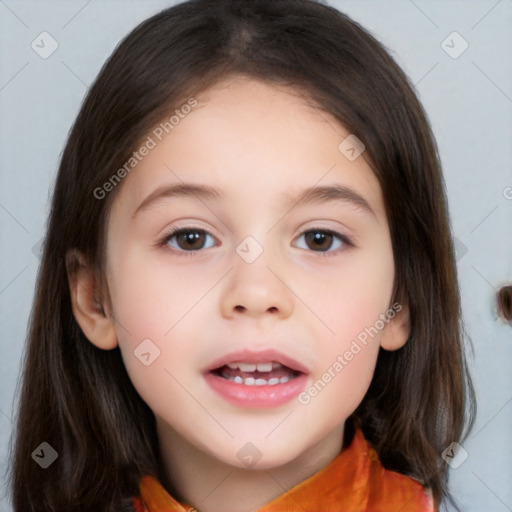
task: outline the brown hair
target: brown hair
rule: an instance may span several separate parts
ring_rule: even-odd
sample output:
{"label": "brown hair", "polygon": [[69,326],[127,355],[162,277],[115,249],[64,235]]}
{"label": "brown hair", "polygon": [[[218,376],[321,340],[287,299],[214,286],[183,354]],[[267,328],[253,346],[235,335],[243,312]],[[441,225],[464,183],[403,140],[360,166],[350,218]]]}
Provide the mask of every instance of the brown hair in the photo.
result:
{"label": "brown hair", "polygon": [[[74,273],[73,261],[65,259],[72,249],[80,250],[95,266],[99,276],[103,276],[106,220],[119,185],[100,201],[93,194],[125,163],[144,136],[173,109],[221,80],[237,74],[302,91],[312,103],[331,114],[366,145],[365,157],[370,161],[382,189],[390,228],[396,268],[394,299],[409,308],[411,336],[403,348],[393,352],[380,351],[372,385],[355,413],[368,440],[375,446],[385,467],[414,477],[432,489],[437,502],[447,495],[447,468],[439,454],[453,441],[460,441],[474,419],[474,393],[466,367],[454,252],[439,158],[429,123],[407,77],[379,42],[362,27],[332,7],[310,0],[194,0],[169,8],[140,24],[119,46],[106,63],[86,97],[67,141],[56,181],[28,337],[11,470],[13,500],[15,512],[129,511],[141,476],[147,473],[162,477],[153,414],[135,390],[124,367],[119,349],[102,351],[87,340],[73,317],[67,275]],[[45,440],[58,452],[58,460],[44,471],[32,460],[31,453]]]}

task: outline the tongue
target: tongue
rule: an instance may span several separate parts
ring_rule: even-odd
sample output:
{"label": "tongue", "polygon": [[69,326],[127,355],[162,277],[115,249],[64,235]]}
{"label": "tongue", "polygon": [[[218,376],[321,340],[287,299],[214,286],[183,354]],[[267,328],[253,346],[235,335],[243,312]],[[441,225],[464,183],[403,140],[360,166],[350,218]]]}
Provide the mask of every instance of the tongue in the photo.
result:
{"label": "tongue", "polygon": [[256,379],[260,378],[268,380],[272,378],[292,377],[297,375],[297,372],[285,366],[282,366],[269,372],[261,372],[257,371],[251,372],[243,372],[238,369],[231,369],[227,365],[222,367],[218,371],[219,374],[225,377],[229,377],[233,378],[237,376],[241,377],[244,379],[253,377],[252,378]]}

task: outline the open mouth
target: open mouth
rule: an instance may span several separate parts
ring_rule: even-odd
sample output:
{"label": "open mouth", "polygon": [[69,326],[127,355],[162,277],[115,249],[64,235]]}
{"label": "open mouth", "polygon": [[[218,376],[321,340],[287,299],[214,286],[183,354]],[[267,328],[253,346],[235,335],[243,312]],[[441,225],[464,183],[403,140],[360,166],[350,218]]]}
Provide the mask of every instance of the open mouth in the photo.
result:
{"label": "open mouth", "polygon": [[272,349],[258,351],[250,350],[242,350],[224,355],[211,363],[203,372],[205,380],[212,390],[224,399],[237,407],[267,409],[280,406],[294,399],[306,387],[309,380],[309,369],[300,362],[285,354]]}
{"label": "open mouth", "polygon": [[246,386],[274,386],[279,384],[283,384],[302,375],[302,373],[278,362],[272,361],[267,362],[252,363],[238,362],[234,362],[226,364],[216,369],[212,370],[212,373],[224,379]]}

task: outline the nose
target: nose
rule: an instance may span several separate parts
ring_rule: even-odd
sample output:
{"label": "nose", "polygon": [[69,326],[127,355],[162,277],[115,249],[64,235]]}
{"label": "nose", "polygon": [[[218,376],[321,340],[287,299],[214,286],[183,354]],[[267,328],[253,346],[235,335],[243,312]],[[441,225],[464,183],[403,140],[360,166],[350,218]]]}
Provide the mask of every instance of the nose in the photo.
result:
{"label": "nose", "polygon": [[220,303],[221,313],[224,318],[231,319],[242,316],[257,318],[271,316],[277,318],[284,319],[290,316],[294,307],[294,295],[287,285],[287,281],[276,261],[271,259],[269,251],[264,251],[257,259],[251,263],[244,261],[238,254],[234,254],[233,261],[234,269],[228,274],[221,294]]}

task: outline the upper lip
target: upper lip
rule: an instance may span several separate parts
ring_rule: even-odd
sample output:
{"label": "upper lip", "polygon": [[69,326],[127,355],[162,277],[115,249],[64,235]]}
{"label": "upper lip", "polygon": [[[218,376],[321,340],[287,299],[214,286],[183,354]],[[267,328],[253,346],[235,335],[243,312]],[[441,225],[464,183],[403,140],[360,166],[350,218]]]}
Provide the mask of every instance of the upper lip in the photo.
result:
{"label": "upper lip", "polygon": [[301,363],[289,356],[273,349],[255,350],[245,349],[231,352],[216,359],[206,368],[205,373],[218,369],[226,364],[238,362],[249,363],[275,362],[301,373],[308,374],[309,370]]}

